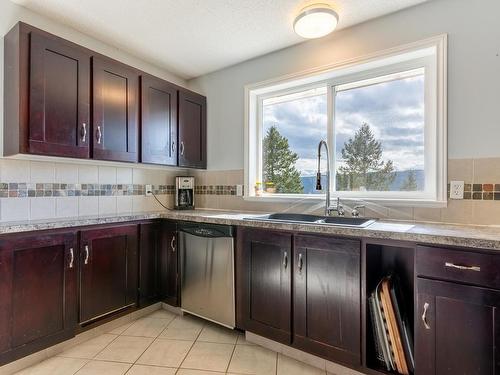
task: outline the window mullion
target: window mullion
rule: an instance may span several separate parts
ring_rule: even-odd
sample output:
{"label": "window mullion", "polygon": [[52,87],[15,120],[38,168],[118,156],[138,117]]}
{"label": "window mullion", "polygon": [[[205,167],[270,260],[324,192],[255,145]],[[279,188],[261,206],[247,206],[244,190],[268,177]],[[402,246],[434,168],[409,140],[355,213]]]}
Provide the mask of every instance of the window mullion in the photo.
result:
{"label": "window mullion", "polygon": [[328,85],[327,96],[327,142],[329,146],[330,152],[330,158],[329,162],[331,167],[330,186],[330,192],[336,192],[336,161],[335,154],[336,156],[335,135],[335,99],[336,93],[334,85]]}

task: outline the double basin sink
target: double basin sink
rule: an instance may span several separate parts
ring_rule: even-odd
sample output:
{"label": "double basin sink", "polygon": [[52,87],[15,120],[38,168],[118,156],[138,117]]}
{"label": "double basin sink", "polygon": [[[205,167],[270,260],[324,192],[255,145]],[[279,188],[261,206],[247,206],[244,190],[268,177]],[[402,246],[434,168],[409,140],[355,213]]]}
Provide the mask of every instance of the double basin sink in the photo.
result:
{"label": "double basin sink", "polygon": [[303,214],[281,213],[275,213],[266,215],[250,217],[244,218],[247,220],[253,220],[274,222],[287,223],[315,224],[333,226],[343,227],[364,228],[374,223],[377,219],[355,217],[333,216],[323,216]]}

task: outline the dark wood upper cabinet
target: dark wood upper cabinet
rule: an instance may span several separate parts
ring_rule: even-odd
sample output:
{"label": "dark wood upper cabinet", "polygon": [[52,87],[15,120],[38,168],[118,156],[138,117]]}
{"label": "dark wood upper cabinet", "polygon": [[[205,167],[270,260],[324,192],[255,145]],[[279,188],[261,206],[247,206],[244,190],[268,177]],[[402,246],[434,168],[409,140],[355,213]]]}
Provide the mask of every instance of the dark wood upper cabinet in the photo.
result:
{"label": "dark wood upper cabinet", "polygon": [[80,260],[81,264],[80,275],[80,322],[83,323],[136,304],[137,300],[138,281],[137,224],[85,230],[81,231],[80,250]]}
{"label": "dark wood upper cabinet", "polygon": [[291,288],[292,282],[291,277],[292,261],[292,238],[291,234],[261,230],[239,229],[238,234],[237,267],[238,279],[237,288],[238,292],[237,315],[238,324],[241,328],[286,344],[291,344]]}
{"label": "dark wood upper cabinet", "polygon": [[4,155],[10,155],[21,153],[84,158],[89,158],[90,114],[90,65],[91,53],[86,49],[23,23],[18,23],[5,37],[5,68],[4,91],[9,94],[4,96],[5,111],[4,116]]}
{"label": "dark wood upper cabinet", "polygon": [[361,365],[361,332],[360,325],[361,319],[360,242],[355,240],[338,239],[330,237],[299,235],[294,237],[293,274],[293,319],[294,334],[293,345],[301,349],[328,359],[353,365]]}
{"label": "dark wood upper cabinet", "polygon": [[180,167],[202,168],[206,168],[207,164],[206,145],[207,120],[206,117],[206,97],[192,92],[181,90],[179,92],[178,114],[179,118],[179,150],[178,163]]}
{"label": "dark wood upper cabinet", "polygon": [[143,74],[141,77],[141,162],[166,165],[177,165],[177,87],[167,82],[155,77]]}
{"label": "dark wood upper cabinet", "polygon": [[90,102],[90,55],[81,49],[71,47],[52,38],[35,33],[31,33],[30,48],[30,99],[29,128],[29,153],[49,155],[88,158],[89,154],[90,116],[89,110]]}
{"label": "dark wood upper cabinet", "polygon": [[92,61],[93,75],[93,159],[138,162],[138,117],[139,95],[139,72],[132,68],[112,60],[100,57],[93,57]]}
{"label": "dark wood upper cabinet", "polygon": [[78,265],[77,238],[75,231],[54,234],[38,233],[9,235],[0,237],[0,364],[4,363],[74,336],[77,319],[77,269]]}
{"label": "dark wood upper cabinet", "polygon": [[160,238],[159,261],[159,290],[160,298],[165,302],[173,306],[180,306],[179,262],[177,232],[176,224],[173,222],[164,222],[160,224]]}
{"label": "dark wood upper cabinet", "polygon": [[461,374],[490,375],[500,373],[500,348],[498,344],[500,337],[500,315],[498,311],[500,307],[500,291],[485,288],[462,285],[456,283],[430,280],[419,278],[417,282],[417,298],[415,354],[416,374],[435,375],[452,375]]}
{"label": "dark wood upper cabinet", "polygon": [[167,82],[32,26],[19,22],[4,36],[4,91],[10,95],[4,95],[4,157],[21,153],[129,162],[139,162],[195,168],[206,168],[206,97]]}

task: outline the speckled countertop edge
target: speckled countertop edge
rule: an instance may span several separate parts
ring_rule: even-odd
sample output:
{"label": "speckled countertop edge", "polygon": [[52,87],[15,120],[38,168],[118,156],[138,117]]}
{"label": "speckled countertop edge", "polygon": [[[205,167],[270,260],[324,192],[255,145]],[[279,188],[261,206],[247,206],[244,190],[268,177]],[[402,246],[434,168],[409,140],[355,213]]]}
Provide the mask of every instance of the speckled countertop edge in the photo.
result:
{"label": "speckled countertop edge", "polygon": [[500,250],[500,227],[464,225],[455,225],[432,223],[421,223],[394,221],[378,221],[366,228],[355,228],[339,227],[316,224],[304,224],[267,222],[244,219],[254,216],[264,215],[266,213],[225,211],[219,210],[195,210],[193,211],[167,211],[127,214],[119,214],[111,216],[96,216],[29,221],[0,223],[0,234],[86,226],[113,223],[119,223],[160,218],[176,220],[251,227],[302,232],[337,235],[362,238],[385,239],[414,242],[425,244],[457,246],[493,250]]}

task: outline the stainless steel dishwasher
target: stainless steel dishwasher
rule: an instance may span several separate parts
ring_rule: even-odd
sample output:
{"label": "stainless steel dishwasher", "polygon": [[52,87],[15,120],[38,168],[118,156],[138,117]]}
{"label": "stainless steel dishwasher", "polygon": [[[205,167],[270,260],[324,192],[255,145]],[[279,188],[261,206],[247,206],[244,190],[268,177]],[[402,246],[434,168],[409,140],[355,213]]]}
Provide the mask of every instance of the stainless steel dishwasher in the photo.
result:
{"label": "stainless steel dishwasher", "polygon": [[233,228],[229,226],[205,224],[187,223],[179,225],[181,268],[181,310],[206,319],[231,328],[235,328],[235,303],[234,280],[234,257]]}

